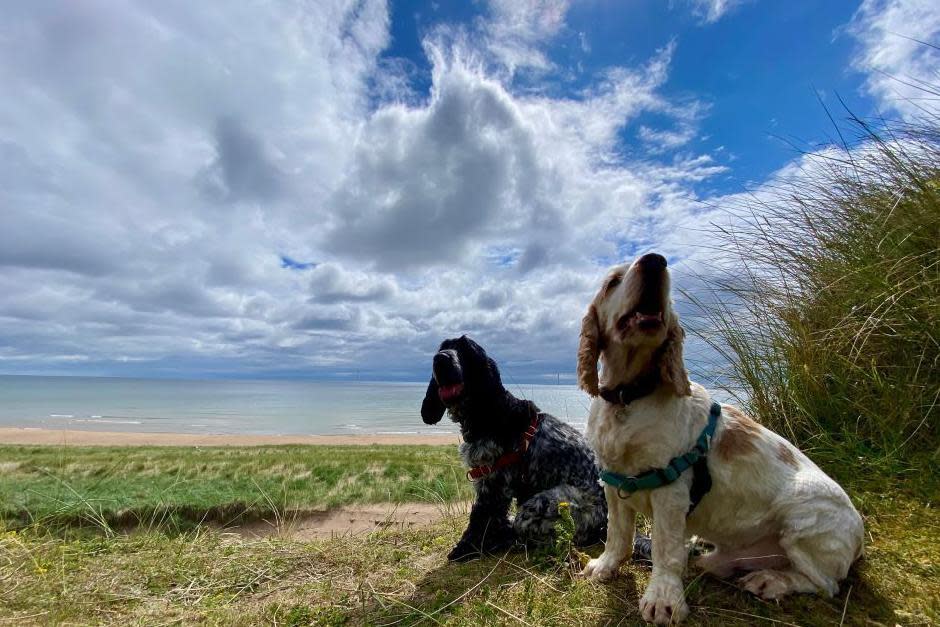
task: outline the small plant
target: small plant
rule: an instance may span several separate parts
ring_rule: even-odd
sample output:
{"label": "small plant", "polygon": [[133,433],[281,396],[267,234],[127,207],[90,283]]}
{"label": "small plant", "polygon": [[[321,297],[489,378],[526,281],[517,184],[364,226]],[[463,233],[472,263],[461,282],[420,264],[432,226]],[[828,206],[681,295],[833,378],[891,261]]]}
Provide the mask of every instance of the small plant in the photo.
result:
{"label": "small plant", "polygon": [[554,526],[554,541],[551,546],[546,548],[542,557],[554,566],[561,568],[571,568],[577,571],[587,563],[588,556],[577,549],[574,543],[576,527],[570,502],[561,501],[558,505],[558,511],[559,517]]}
{"label": "small plant", "polygon": [[555,541],[554,554],[560,563],[566,563],[573,547],[573,539],[575,531],[575,523],[571,511],[570,503],[562,501],[558,505],[559,519],[555,526]]}
{"label": "small plant", "polygon": [[290,627],[299,627],[313,624],[314,616],[313,611],[305,605],[295,605],[288,610],[286,615],[284,618],[284,624]]}

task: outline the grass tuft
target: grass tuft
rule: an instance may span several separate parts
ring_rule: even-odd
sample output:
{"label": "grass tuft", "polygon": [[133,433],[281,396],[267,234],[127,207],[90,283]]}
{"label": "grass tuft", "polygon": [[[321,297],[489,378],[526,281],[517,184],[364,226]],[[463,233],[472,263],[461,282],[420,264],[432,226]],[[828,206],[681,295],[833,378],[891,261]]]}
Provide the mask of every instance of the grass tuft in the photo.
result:
{"label": "grass tuft", "polygon": [[936,473],[932,470],[940,454],[940,428],[937,423],[940,394],[940,129],[935,120],[916,126],[888,126],[878,129],[853,116],[849,122],[856,144],[805,156],[800,172],[730,208],[734,218],[714,232],[720,248],[735,253],[727,270],[707,279],[707,291],[690,295],[702,316],[692,329],[720,353],[728,364],[723,379],[762,421],[807,450],[840,478],[859,471],[881,482],[900,483],[919,492],[938,495]]}

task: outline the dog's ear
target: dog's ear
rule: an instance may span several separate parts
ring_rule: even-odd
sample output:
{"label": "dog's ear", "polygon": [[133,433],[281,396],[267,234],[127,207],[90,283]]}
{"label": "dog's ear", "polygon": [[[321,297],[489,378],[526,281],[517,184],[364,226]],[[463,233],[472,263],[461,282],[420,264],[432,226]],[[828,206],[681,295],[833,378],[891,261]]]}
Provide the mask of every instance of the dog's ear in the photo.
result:
{"label": "dog's ear", "polygon": [[684,365],[683,352],[684,331],[679,324],[678,317],[672,312],[670,319],[666,340],[662,346],[659,364],[660,375],[662,382],[672,387],[678,396],[691,396],[690,382]]}
{"label": "dog's ear", "polygon": [[458,341],[458,352],[465,376],[479,392],[491,393],[497,391],[502,387],[499,369],[495,361],[488,355],[483,347],[464,334]]}
{"label": "dog's ear", "polygon": [[430,425],[435,424],[441,420],[446,409],[440,398],[438,384],[432,375],[430,380],[426,394],[421,407],[421,415],[424,422]]}
{"label": "dog's ear", "polygon": [[579,387],[591,396],[599,395],[597,362],[600,354],[600,330],[596,306],[592,303],[582,321],[577,363],[577,372]]}

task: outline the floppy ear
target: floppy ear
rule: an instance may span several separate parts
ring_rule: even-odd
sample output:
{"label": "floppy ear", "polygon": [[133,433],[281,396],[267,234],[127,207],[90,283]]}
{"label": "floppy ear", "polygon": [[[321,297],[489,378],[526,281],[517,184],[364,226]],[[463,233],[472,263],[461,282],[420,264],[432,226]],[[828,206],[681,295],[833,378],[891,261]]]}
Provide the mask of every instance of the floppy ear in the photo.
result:
{"label": "floppy ear", "polygon": [[667,333],[667,337],[662,349],[659,366],[661,381],[666,384],[672,386],[676,394],[680,396],[691,396],[690,382],[684,365],[683,350],[684,331],[679,324],[678,318],[674,313],[670,316],[671,320]]}
{"label": "floppy ear", "polygon": [[595,305],[591,304],[582,320],[577,365],[577,372],[579,387],[591,396],[597,396],[599,392],[597,363],[600,351],[600,343],[599,339],[600,333],[598,317]]}
{"label": "floppy ear", "polygon": [[427,424],[435,424],[440,421],[446,409],[438,394],[438,384],[432,375],[421,409],[421,414],[423,421]]}

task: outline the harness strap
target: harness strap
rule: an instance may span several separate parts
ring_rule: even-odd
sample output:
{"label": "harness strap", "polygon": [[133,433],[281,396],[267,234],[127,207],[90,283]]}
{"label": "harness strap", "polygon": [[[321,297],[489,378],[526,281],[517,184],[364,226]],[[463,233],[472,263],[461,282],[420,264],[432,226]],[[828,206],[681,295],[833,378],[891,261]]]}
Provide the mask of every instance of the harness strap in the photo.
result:
{"label": "harness strap", "polygon": [[627,498],[637,491],[655,489],[673,483],[689,468],[693,468],[693,481],[690,493],[691,504],[688,514],[692,512],[711,487],[711,478],[707,466],[707,454],[722,410],[719,403],[713,402],[710,409],[708,422],[691,450],[670,460],[665,467],[647,471],[636,476],[627,476],[607,470],[601,472],[600,477],[603,482],[617,489],[618,497]]}
{"label": "harness strap", "polygon": [[501,456],[491,465],[483,465],[471,468],[467,473],[468,480],[474,481],[493,473],[501,469],[515,464],[521,461],[537,431],[542,416],[535,410],[534,406],[530,404],[531,409],[533,416],[530,425],[524,433],[518,446],[512,451]]}

